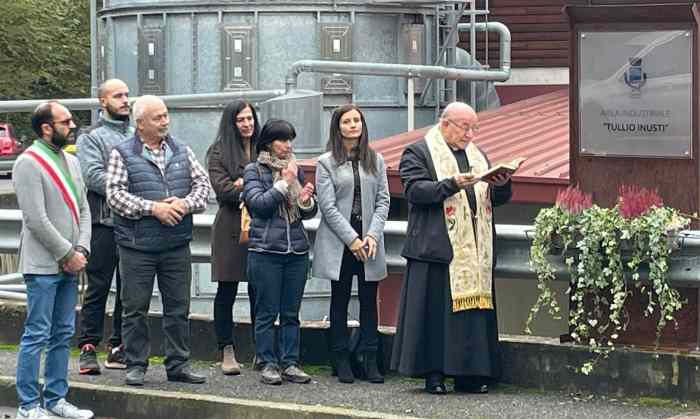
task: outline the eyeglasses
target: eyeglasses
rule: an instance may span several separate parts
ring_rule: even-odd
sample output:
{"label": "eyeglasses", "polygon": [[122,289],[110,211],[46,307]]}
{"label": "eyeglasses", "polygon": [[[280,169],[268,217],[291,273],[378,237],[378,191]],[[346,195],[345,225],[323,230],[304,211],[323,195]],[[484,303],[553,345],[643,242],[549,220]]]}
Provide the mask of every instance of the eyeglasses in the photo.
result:
{"label": "eyeglasses", "polygon": [[450,119],[446,119],[449,123],[453,125],[457,128],[462,130],[465,134],[470,131],[475,134],[479,133],[480,127],[478,124],[470,124],[462,125],[455,122]]}

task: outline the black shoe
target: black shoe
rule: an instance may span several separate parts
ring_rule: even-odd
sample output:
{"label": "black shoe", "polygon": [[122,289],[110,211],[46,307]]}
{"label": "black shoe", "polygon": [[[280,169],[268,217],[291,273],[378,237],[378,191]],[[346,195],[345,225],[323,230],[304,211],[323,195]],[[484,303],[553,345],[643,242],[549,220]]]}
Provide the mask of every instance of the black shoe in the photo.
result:
{"label": "black shoe", "polygon": [[95,346],[91,344],[86,344],[81,347],[81,350],[79,360],[79,373],[82,375],[98,375],[101,373],[99,364],[97,359],[97,355],[95,350]]}
{"label": "black shoe", "polygon": [[477,384],[459,385],[455,384],[454,388],[455,392],[463,393],[480,394],[484,394],[488,393],[488,386],[484,384]]}
{"label": "black shoe", "polygon": [[206,378],[193,372],[187,367],[182,367],[177,373],[169,374],[167,376],[168,381],[176,382],[180,382],[192,384],[202,384],[206,382]]}
{"label": "black shoe", "polygon": [[354,377],[351,366],[350,361],[349,355],[347,351],[340,351],[335,354],[335,363],[336,373],[339,382],[344,383],[354,383]]}
{"label": "black shoe", "polygon": [[444,383],[444,375],[441,373],[431,373],[426,376],[425,381],[425,391],[431,394],[442,395],[447,394],[447,389]]}
{"label": "black shoe", "polygon": [[123,345],[119,345],[112,348],[111,344],[108,348],[107,358],[104,364],[105,368],[110,369],[127,369],[126,358]]}
{"label": "black shoe", "polygon": [[364,357],[364,366],[366,377],[366,381],[373,383],[384,383],[384,377],[379,371],[377,361],[377,354],[376,350],[371,352],[365,352]]}
{"label": "black shoe", "polygon": [[477,394],[484,394],[488,393],[488,385],[484,384],[482,380],[477,377],[476,378],[463,376],[458,376],[460,377],[455,377],[454,383],[454,388],[455,392]]}
{"label": "black shoe", "polygon": [[138,368],[134,368],[127,371],[125,381],[127,385],[134,386],[144,386],[145,371]]}

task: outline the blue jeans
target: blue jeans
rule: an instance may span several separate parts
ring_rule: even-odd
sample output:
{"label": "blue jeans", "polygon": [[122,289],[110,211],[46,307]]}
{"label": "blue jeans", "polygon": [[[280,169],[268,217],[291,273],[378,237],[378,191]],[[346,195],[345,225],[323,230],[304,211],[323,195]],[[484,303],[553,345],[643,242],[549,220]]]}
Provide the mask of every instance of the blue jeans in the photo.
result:
{"label": "blue jeans", "polygon": [[43,395],[45,406],[49,408],[66,396],[68,389],[67,377],[70,341],[74,333],[75,325],[75,306],[77,302],[77,276],[70,274],[61,273],[49,275],[24,275],[27,291],[27,315],[18,355],[16,385],[20,407],[31,408],[39,405],[41,391],[39,385],[39,377],[41,353],[46,348]]}
{"label": "blue jeans", "polygon": [[[271,364],[284,368],[298,363],[300,343],[300,329],[299,312],[308,272],[308,254],[299,255],[295,254],[279,254],[248,252],[248,271],[249,279],[255,290],[256,299],[255,304],[255,336],[257,361],[262,365]],[[274,352],[275,340],[274,322],[279,315],[279,322],[278,345],[279,357]]]}

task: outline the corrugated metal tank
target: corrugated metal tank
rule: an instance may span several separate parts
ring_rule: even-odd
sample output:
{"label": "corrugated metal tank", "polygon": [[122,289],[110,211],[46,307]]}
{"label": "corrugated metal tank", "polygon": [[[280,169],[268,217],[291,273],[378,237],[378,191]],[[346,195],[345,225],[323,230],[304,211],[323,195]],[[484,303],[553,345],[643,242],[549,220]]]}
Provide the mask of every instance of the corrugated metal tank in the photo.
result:
{"label": "corrugated metal tank", "polygon": [[[331,0],[300,1],[130,0],[104,0],[103,8],[98,11],[97,58],[99,81],[114,77],[125,79],[133,95],[206,93],[233,90],[256,90],[283,89],[286,72],[293,62],[303,59],[323,59],[358,62],[432,64],[436,53],[436,5],[445,2],[424,2],[349,1],[339,2]],[[323,113],[321,117],[321,131],[314,144],[309,144],[309,151],[323,146],[332,109],[339,104],[354,102],[364,108],[371,138],[380,138],[406,130],[406,81],[398,78],[312,74],[305,73],[299,78],[299,88],[323,92]],[[191,145],[200,158],[213,138],[219,109],[198,108],[173,110],[173,132]],[[431,94],[429,103],[416,111],[416,127],[424,126],[434,121],[434,102]],[[425,79],[416,82],[416,98],[421,94]]]}

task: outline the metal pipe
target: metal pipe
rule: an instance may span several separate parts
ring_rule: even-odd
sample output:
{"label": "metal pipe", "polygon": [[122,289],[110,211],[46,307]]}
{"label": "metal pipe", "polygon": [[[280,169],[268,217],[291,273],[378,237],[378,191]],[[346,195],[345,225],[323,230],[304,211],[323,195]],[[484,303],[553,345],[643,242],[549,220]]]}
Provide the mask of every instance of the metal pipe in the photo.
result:
{"label": "metal pipe", "polygon": [[[510,78],[511,70],[511,34],[507,26],[499,22],[481,22],[474,25],[474,30],[478,32],[487,31],[499,33],[499,68],[496,70],[470,70],[489,74],[494,73],[503,74],[503,79],[496,80],[494,79],[465,78],[465,80],[478,80],[501,81],[505,81]],[[458,33],[471,31],[471,23],[459,23],[457,27]],[[431,84],[429,80],[418,102],[423,104],[430,84]]]}
{"label": "metal pipe", "polygon": [[[91,75],[91,91],[90,93],[91,97],[97,97],[97,55],[98,39],[96,19],[97,0],[90,0],[90,31],[91,45],[90,49]],[[92,112],[91,118],[93,125],[97,120],[97,112]]]}
{"label": "metal pipe", "polygon": [[[264,100],[283,95],[285,91],[279,90],[252,90],[250,91],[242,91],[198,94],[170,95],[160,96],[169,107],[174,108],[186,106],[214,106],[223,105],[233,100],[239,99],[258,100]],[[0,101],[0,112],[31,112],[41,103],[45,102],[46,99],[38,100],[24,100]],[[72,110],[91,110],[99,107],[99,101],[95,98],[82,98],[78,99],[58,99],[59,102]],[[136,101],[136,97],[130,98],[130,102]]]}
{"label": "metal pipe", "polygon": [[[499,33],[499,70],[508,74],[506,79],[510,77],[511,67],[511,33],[507,26],[499,22],[481,22],[474,25],[474,31],[481,32],[487,31]],[[471,30],[472,25],[468,23],[460,23],[458,26],[458,32],[463,32]],[[493,80],[496,81],[506,81],[504,80]]]}
{"label": "metal pipe", "polygon": [[0,286],[0,291],[21,292],[27,293],[26,292],[26,284],[3,284],[1,285]]}
{"label": "metal pipe", "polygon": [[[470,16],[470,63],[470,68],[474,68],[476,60],[476,27],[475,29],[476,21],[476,16],[472,13]],[[475,83],[472,81],[470,81],[470,104],[476,111],[476,96]],[[471,12],[475,11],[476,6],[475,2],[470,2]],[[459,24],[457,30],[459,34]]]}
{"label": "metal pipe", "polygon": [[509,78],[511,72],[462,69],[438,66],[413,65],[409,64],[394,64],[359,62],[308,60],[301,60],[292,64],[287,74],[286,83],[286,93],[296,90],[299,74],[306,72],[343,74],[395,77],[458,80],[475,80],[504,81]]}
{"label": "metal pipe", "polygon": [[20,273],[12,273],[10,274],[1,275],[0,278],[0,284],[11,284],[16,283],[23,282],[23,275]]}
{"label": "metal pipe", "polygon": [[10,300],[25,301],[26,301],[26,294],[24,293],[2,291],[1,291],[0,292],[0,299]]}
{"label": "metal pipe", "polygon": [[407,80],[407,118],[408,122],[407,131],[414,131],[415,121],[415,115],[414,117],[415,109],[415,102],[414,83],[414,79],[409,77]]}

